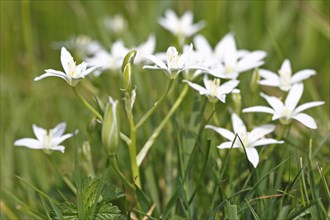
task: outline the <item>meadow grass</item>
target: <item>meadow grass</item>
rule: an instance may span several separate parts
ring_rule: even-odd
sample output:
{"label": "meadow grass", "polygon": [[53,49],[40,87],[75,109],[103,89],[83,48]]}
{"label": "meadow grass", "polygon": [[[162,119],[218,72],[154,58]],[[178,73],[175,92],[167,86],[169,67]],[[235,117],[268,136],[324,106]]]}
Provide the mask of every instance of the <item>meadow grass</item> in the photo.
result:
{"label": "meadow grass", "polygon": [[[127,219],[132,212],[141,220],[147,213],[151,219],[330,219],[330,145],[329,134],[330,90],[329,41],[330,37],[329,16],[329,1],[98,1],[1,1],[1,128],[1,219],[72,219],[76,216],[84,220],[92,213],[108,212],[116,214],[120,210],[120,219]],[[204,129],[204,125],[214,121],[215,114],[222,127],[229,128],[231,124],[230,115],[223,103],[212,105],[190,88],[178,109],[164,126],[140,168],[141,188],[130,189],[110,166],[100,135],[101,125],[91,122],[92,115],[82,104],[63,80],[54,78],[34,83],[34,78],[48,68],[61,69],[59,58],[59,48],[54,49],[54,42],[65,41],[72,36],[84,34],[97,40],[107,47],[117,38],[102,27],[103,17],[121,14],[128,20],[129,29],[119,35],[128,46],[136,45],[145,40],[151,32],[156,34],[156,51],[164,51],[175,42],[175,38],[157,24],[157,18],[163,15],[166,8],[171,8],[181,14],[187,10],[193,10],[195,21],[205,20],[207,24],[201,32],[213,46],[228,32],[234,32],[239,47],[251,50],[259,49],[267,52],[265,68],[277,70],[285,58],[289,58],[295,71],[307,68],[315,69],[318,74],[304,82],[305,88],[302,102],[324,100],[325,104],[307,111],[318,123],[317,130],[311,130],[294,122],[283,136],[285,144],[258,149],[261,158],[257,169],[253,167],[242,153],[233,149],[220,151],[216,146],[225,140],[213,132]],[[13,146],[14,140],[23,137],[32,137],[32,123],[49,128],[64,120],[70,133],[79,128],[79,134],[65,142],[66,154],[56,153],[47,156],[44,152]],[[161,95],[166,87],[166,76],[159,71],[143,70],[139,67],[134,67],[134,80],[138,92],[133,112],[136,119],[140,119]],[[99,77],[81,81],[76,89],[96,108],[94,94],[105,102],[110,95],[121,102],[120,111],[124,112],[121,72],[106,72]],[[167,114],[184,87],[179,75],[162,104],[138,130],[136,134],[137,149],[141,149],[153,131]],[[242,107],[246,107],[265,102],[257,95],[261,91],[270,91],[280,97],[279,90],[259,87],[253,92],[250,88],[251,71],[241,74]],[[127,144],[121,140],[115,160],[123,175],[132,183],[130,161]],[[269,123],[272,118],[265,114],[241,114],[250,130],[254,124]],[[125,114],[120,114],[122,132],[129,135],[130,129]],[[113,204],[105,209],[99,201],[100,197]],[[283,127],[279,123],[273,137],[278,137]],[[108,219],[100,214],[95,218]],[[154,204],[154,210],[148,213]]]}

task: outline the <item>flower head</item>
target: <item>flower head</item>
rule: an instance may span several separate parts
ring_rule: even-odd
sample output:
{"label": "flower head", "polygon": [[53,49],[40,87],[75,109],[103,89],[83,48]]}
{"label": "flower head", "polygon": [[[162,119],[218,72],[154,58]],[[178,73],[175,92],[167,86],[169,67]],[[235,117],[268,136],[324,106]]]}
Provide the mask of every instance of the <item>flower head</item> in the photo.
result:
{"label": "flower head", "polygon": [[269,96],[264,94],[260,94],[268,103],[271,107],[261,106],[256,106],[243,109],[243,112],[263,112],[273,114],[272,120],[276,120],[278,119],[284,124],[288,124],[294,119],[300,122],[306,126],[312,129],[316,129],[317,125],[314,119],[310,116],[306,114],[301,112],[309,108],[317,106],[324,104],[324,101],[319,101],[309,102],[301,105],[297,107],[297,105],[302,95],[303,91],[303,84],[295,84],[291,87],[284,103],[278,98],[273,96]]}
{"label": "flower head", "polygon": [[168,10],[165,12],[165,16],[164,18],[160,18],[158,21],[161,26],[169,31],[173,34],[180,37],[189,37],[193,35],[205,26],[205,22],[201,21],[195,24],[193,24],[193,16],[192,12],[188,11],[183,14],[181,18],[178,17],[173,10]]}
{"label": "flower head", "polygon": [[292,85],[300,82],[310,77],[311,76],[316,74],[315,70],[309,69],[301,70],[296,73],[293,76],[290,62],[287,58],[282,64],[280,69],[278,72],[279,74],[274,73],[268,70],[262,69],[259,70],[259,74],[263,79],[259,81],[259,84],[264,85],[275,87],[279,87],[280,89],[284,91],[288,91],[291,87]]}
{"label": "flower head", "polygon": [[23,146],[34,149],[43,149],[47,151],[52,150],[62,151],[60,152],[64,153],[65,146],[59,145],[59,144],[65,140],[73,136],[73,133],[65,134],[64,133],[66,127],[66,123],[59,123],[57,126],[52,129],[48,130],[46,130],[42,128],[35,125],[33,125],[33,130],[35,135],[37,139],[29,138],[23,138],[15,141],[14,144],[16,146]]}
{"label": "flower head", "polygon": [[205,88],[197,84],[191,82],[187,80],[182,81],[188,83],[189,86],[196,90],[202,95],[206,95],[209,99],[210,102],[215,102],[219,100],[224,103],[225,103],[226,95],[232,92],[237,85],[239,84],[239,80],[232,80],[227,82],[222,85],[220,85],[220,79],[216,78],[212,80],[208,79],[207,75],[205,75],[203,79],[204,84]]}
{"label": "flower head", "polygon": [[96,66],[88,68],[87,67],[87,63],[83,62],[77,66],[73,59],[73,58],[69,52],[63,47],[62,46],[61,53],[61,63],[64,70],[64,72],[59,71],[51,69],[44,70],[47,72],[33,80],[38,81],[45,78],[50,76],[54,76],[59,77],[65,80],[68,84],[72,86],[76,86],[79,82],[82,79],[87,75],[98,68],[100,67]]}
{"label": "flower head", "polygon": [[192,52],[192,43],[189,48],[184,53],[180,55],[175,47],[172,46],[168,48],[166,55],[166,64],[159,58],[153,55],[145,55],[145,58],[149,60],[155,64],[155,66],[152,66],[146,65],[142,68],[147,69],[158,69],[162,70],[172,79],[176,78],[177,75],[184,70],[191,69],[203,69],[200,66],[188,63],[188,60]]}
{"label": "flower head", "polygon": [[[274,139],[268,138],[264,138],[265,135],[269,134],[275,130],[275,126],[268,124],[257,127],[252,130],[253,131],[248,132],[245,125],[241,119],[234,112],[231,117],[232,121],[233,132],[224,128],[218,127],[211,125],[206,125],[205,128],[212,129],[225,138],[229,141],[223,143],[218,146],[219,149],[232,148],[230,147],[243,149],[244,146],[248,160],[252,163],[254,167],[257,167],[259,160],[259,156],[258,152],[254,147],[272,144],[278,144],[285,143],[282,141],[278,141]],[[239,138],[234,138],[236,133]]]}
{"label": "flower head", "polygon": [[266,52],[262,51],[256,51],[250,52],[243,50],[237,50],[235,40],[233,34],[229,33],[223,37],[216,47],[215,52],[220,61],[219,65],[214,66],[210,71],[210,74],[218,78],[235,79],[238,77],[239,73],[261,66],[264,62],[263,60],[266,56]]}

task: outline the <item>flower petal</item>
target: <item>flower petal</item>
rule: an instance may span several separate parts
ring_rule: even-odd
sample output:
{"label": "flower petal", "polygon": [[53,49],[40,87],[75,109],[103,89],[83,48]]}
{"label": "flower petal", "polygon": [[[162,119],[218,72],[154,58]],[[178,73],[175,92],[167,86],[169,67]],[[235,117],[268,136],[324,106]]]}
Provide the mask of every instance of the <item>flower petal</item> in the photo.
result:
{"label": "flower petal", "polygon": [[316,106],[322,105],[326,102],[322,101],[313,101],[315,102],[311,102],[305,103],[299,106],[295,109],[294,114],[297,114],[305,110]]}
{"label": "flower petal", "polygon": [[242,110],[243,113],[252,112],[262,112],[271,114],[275,114],[274,110],[272,108],[264,106],[256,106],[252,107],[246,108]]}
{"label": "flower petal", "polygon": [[311,69],[305,69],[307,70],[303,70],[299,71],[292,76],[291,81],[292,84],[298,83],[305,79],[309,78],[311,76],[316,74],[316,71]]}
{"label": "flower petal", "polygon": [[14,143],[15,146],[23,146],[33,149],[41,149],[43,148],[42,144],[38,140],[31,138],[21,138],[23,139],[16,140]]}
{"label": "flower petal", "polygon": [[217,95],[221,95],[231,93],[234,88],[239,84],[239,81],[237,80],[231,80],[223,84],[219,87],[217,89]]}
{"label": "flower petal", "polygon": [[292,71],[291,66],[291,64],[289,60],[287,59],[285,59],[281,66],[280,70],[279,71],[279,72],[283,72],[283,73],[287,72],[291,72]]}
{"label": "flower petal", "polygon": [[259,156],[258,151],[254,148],[245,148],[246,153],[248,160],[252,163],[255,168],[256,168],[259,162]]}
{"label": "flower petal", "polygon": [[38,81],[47,77],[53,76],[62,78],[63,79],[69,83],[69,77],[64,73],[63,72],[50,69],[46,69],[48,70],[44,70],[47,72],[39,76],[34,78],[34,81]]}
{"label": "flower petal", "polygon": [[239,72],[243,72],[247,70],[255,68],[261,66],[265,62],[261,60],[266,57],[267,53],[263,51],[255,51],[250,53],[249,53],[243,57],[242,58],[238,63],[237,66],[237,71]]}
{"label": "flower petal", "polygon": [[243,132],[246,133],[246,127],[242,120],[241,119],[237,114],[233,113],[231,117],[232,121],[232,124],[234,132],[237,133]]}
{"label": "flower petal", "polygon": [[65,147],[61,145],[59,146],[55,146],[50,149],[52,150],[56,150],[61,152],[64,153],[65,149]]}
{"label": "flower petal", "polygon": [[189,86],[196,90],[202,95],[207,94],[208,91],[203,87],[197,84],[191,82],[187,80],[183,80],[183,82],[188,83]]}
{"label": "flower petal", "polygon": [[205,128],[207,129],[211,129],[215,131],[222,136],[227,139],[231,141],[233,141],[235,137],[235,134],[232,132],[226,129],[218,127],[211,125],[206,125]]}
{"label": "flower petal", "polygon": [[62,66],[66,74],[70,73],[70,66],[74,64],[75,64],[74,60],[70,53],[69,52],[65,47],[62,47],[61,50],[61,58],[60,56]]}
{"label": "flower petal", "polygon": [[161,60],[155,56],[153,55],[144,55],[145,58],[148,59],[154,63],[159,67],[163,69],[167,69],[167,67],[165,63]]}
{"label": "flower petal", "polygon": [[249,141],[254,142],[268,134],[274,131],[275,130],[275,126],[270,124],[266,124],[255,128],[249,133]]}
{"label": "flower petal", "polygon": [[310,116],[306,114],[302,113],[296,115],[294,115],[293,118],[298,121],[305,125],[306,126],[312,129],[316,129],[317,127],[317,125],[314,119]]}
{"label": "flower petal", "polygon": [[285,142],[283,141],[279,141],[275,139],[267,138],[258,140],[255,142],[253,144],[254,147],[266,145],[275,144],[281,144]]}
{"label": "flower petal", "polygon": [[34,133],[38,140],[41,141],[43,140],[45,135],[47,135],[47,130],[44,129],[33,124],[33,127],[32,125]]}
{"label": "flower petal", "polygon": [[267,80],[272,81],[279,81],[279,76],[275,73],[271,71],[264,69],[260,69],[259,72],[260,77],[261,77]]}
{"label": "flower petal", "polygon": [[220,149],[237,148],[238,145],[233,145],[233,143],[231,142],[225,142],[223,143],[216,147]]}
{"label": "flower petal", "polygon": [[53,137],[52,140],[53,145],[57,146],[59,144],[65,140],[73,136],[73,134],[71,133],[67,134],[64,135],[59,137]]}
{"label": "flower petal", "polygon": [[261,93],[260,95],[264,98],[265,98],[269,105],[274,109],[275,113],[280,114],[282,110],[284,107],[284,105],[281,100],[276,97],[272,96],[269,96],[265,94]]}
{"label": "flower petal", "polygon": [[285,106],[291,111],[293,111],[296,107],[302,95],[304,88],[302,83],[298,83],[300,84],[294,84],[291,88],[286,98],[285,102]]}
{"label": "flower petal", "polygon": [[66,128],[66,124],[67,123],[64,122],[60,123],[54,127],[54,128],[50,130],[50,135],[53,137],[60,137],[64,132]]}
{"label": "flower petal", "polygon": [[212,49],[209,43],[205,37],[201,35],[198,35],[194,37],[194,45],[197,51],[198,51],[207,56],[211,54],[212,54]]}

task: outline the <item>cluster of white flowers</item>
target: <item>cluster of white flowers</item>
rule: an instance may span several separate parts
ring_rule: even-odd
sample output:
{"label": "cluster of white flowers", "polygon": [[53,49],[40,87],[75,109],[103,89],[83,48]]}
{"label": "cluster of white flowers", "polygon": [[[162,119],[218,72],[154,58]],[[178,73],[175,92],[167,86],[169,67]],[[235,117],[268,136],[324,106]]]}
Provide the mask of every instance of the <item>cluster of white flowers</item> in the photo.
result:
{"label": "cluster of white flowers", "polygon": [[[151,34],[147,41],[134,48],[137,52],[134,64],[143,65],[144,69],[162,70],[172,80],[182,73],[184,78],[183,82],[202,95],[206,95],[210,102],[226,102],[226,95],[233,93],[239,93],[239,77],[241,73],[258,68],[265,63],[266,52],[258,50],[252,51],[237,49],[233,32],[226,34],[216,45],[213,49],[205,37],[201,35],[196,35],[205,25],[204,21],[193,24],[193,16],[192,12],[186,12],[182,17],[178,17],[173,10],[167,10],[164,17],[158,19],[159,24],[164,28],[177,37],[179,43],[178,47],[170,46],[166,52],[154,54],[156,43],[155,35]],[[301,112],[307,109],[325,103],[320,101],[306,103],[296,107],[303,93],[303,86],[302,81],[317,73],[311,69],[302,70],[292,75],[290,60],[286,59],[277,74],[261,68],[258,72],[261,79],[258,81],[259,85],[277,87],[288,93],[284,104],[279,98],[262,94],[271,107],[259,106],[246,108],[242,112],[263,112],[273,114],[273,120],[279,119],[281,123],[287,125],[293,118],[311,129],[317,128],[316,123],[312,117]],[[35,78],[36,81],[49,76],[56,76],[62,78],[72,86],[76,86],[79,81],[87,75],[93,72],[97,76],[106,70],[117,71],[121,68],[124,57],[132,48],[126,47],[122,41],[118,40],[112,44],[111,51],[103,48],[94,41],[84,41],[83,46],[88,52],[82,64],[76,65],[70,53],[63,47],[61,51],[61,61],[64,72],[48,69],[45,74]],[[219,149],[228,148],[244,148],[249,161],[256,167],[259,161],[259,156],[255,147],[272,144],[280,144],[284,141],[264,137],[275,130],[275,126],[270,124],[259,126],[248,132],[242,120],[233,112],[231,116],[233,132],[223,128],[208,124],[205,128],[214,130],[229,141],[219,145]],[[68,135],[59,138],[52,142],[45,142],[45,138],[51,139],[53,132],[37,132],[34,128],[38,141],[22,140],[15,142],[16,145],[23,145],[34,148],[40,148],[44,142],[44,149],[61,149],[55,146],[61,141],[69,137]],[[110,28],[112,23],[117,22],[120,28],[125,28],[127,24],[118,14],[115,21],[107,20],[106,23]],[[193,81],[203,74],[204,87]],[[190,37],[193,43],[185,46],[184,41]],[[220,80],[225,80],[222,84]],[[235,138],[236,134],[240,138]],[[178,51],[182,51],[181,55]]]}

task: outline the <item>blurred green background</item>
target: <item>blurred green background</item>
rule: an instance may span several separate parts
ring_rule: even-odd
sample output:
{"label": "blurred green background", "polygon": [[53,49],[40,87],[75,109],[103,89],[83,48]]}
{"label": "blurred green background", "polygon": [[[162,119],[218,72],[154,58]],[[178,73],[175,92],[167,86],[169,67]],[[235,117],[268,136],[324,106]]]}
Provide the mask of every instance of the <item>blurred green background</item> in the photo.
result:
{"label": "blurred green background", "polygon": [[[15,174],[24,178],[47,192],[52,185],[60,188],[63,183],[56,176],[54,169],[50,167],[42,152],[13,146],[13,142],[19,138],[33,136],[32,123],[48,129],[65,120],[68,125],[67,131],[71,132],[79,128],[78,143],[88,138],[86,130],[90,114],[75,97],[68,85],[60,79],[48,79],[38,82],[33,81],[34,77],[42,74],[45,68],[60,69],[59,50],[53,48],[53,43],[66,40],[73,36],[84,34],[100,41],[105,45],[110,45],[114,38],[102,25],[102,18],[120,13],[127,19],[129,26],[124,38],[125,45],[132,46],[145,41],[150,33],[156,33],[156,51],[163,51],[173,42],[173,37],[157,24],[157,18],[164,15],[166,8],[172,8],[181,16],[187,9],[194,12],[194,21],[205,20],[207,25],[200,33],[206,36],[213,46],[229,31],[235,32],[238,48],[253,50],[264,50],[268,53],[265,66],[271,70],[277,70],[285,58],[290,59],[294,72],[307,68],[315,69],[318,74],[305,82],[304,101],[325,100],[326,104],[316,109],[313,113],[319,126],[315,138],[329,136],[329,98],[330,90],[329,41],[330,37],[329,22],[329,1],[134,1],[17,1],[1,0],[1,9],[1,111],[1,188],[10,192],[33,203],[35,198],[33,193],[26,193],[26,187],[16,179]],[[71,174],[73,167],[70,157],[64,157],[59,153],[54,153],[54,160],[60,165],[62,172]],[[109,78],[107,92],[111,95],[120,93],[110,88],[118,88],[116,79]],[[5,201],[7,206],[19,208],[16,201],[9,201],[7,195],[1,199],[1,204]],[[69,139],[64,146],[69,146],[75,142]],[[87,93],[86,96],[91,99],[91,93]],[[72,152],[68,147],[67,152]],[[150,83],[154,81],[146,79]],[[157,84],[162,85],[160,80]],[[149,91],[152,97],[153,92]]]}

